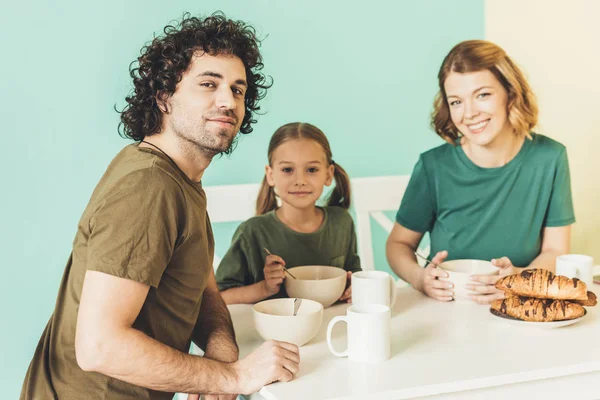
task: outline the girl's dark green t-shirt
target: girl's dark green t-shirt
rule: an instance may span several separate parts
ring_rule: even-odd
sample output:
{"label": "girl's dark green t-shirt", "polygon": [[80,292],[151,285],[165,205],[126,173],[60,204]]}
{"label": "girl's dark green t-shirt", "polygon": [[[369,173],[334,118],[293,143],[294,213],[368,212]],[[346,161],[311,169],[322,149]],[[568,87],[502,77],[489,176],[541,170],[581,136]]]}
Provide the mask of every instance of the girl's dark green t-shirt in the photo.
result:
{"label": "girl's dark green t-shirt", "polygon": [[[339,267],[351,272],[361,271],[360,260],[357,254],[357,243],[353,220],[349,213],[342,208],[333,206],[321,208],[324,212],[324,219],[320,229],[311,233],[302,233],[292,230],[279,220],[274,211],[247,220],[238,227],[233,237],[231,245],[220,263],[216,273],[217,283],[221,291],[235,287],[247,286],[265,279],[263,271],[266,257],[265,247],[286,261],[286,268],[292,269],[297,266],[308,265],[325,265]],[[285,297],[285,289],[283,284],[280,293],[272,297]]]}

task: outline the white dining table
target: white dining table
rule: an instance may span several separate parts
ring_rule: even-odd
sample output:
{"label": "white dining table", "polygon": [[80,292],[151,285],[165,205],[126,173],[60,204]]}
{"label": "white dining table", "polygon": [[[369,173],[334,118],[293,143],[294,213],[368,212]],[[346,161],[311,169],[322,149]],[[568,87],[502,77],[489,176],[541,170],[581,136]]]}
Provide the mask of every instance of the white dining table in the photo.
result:
{"label": "white dining table", "polygon": [[[323,321],[317,336],[300,349],[300,371],[291,382],[270,384],[247,398],[253,400],[324,400],[460,399],[600,399],[600,321],[597,307],[589,307],[586,316],[576,324],[554,329],[531,327],[526,324],[511,323],[490,313],[489,307],[472,303],[438,302],[409,287],[397,288],[397,300],[392,310],[391,329],[391,358],[384,363],[375,365],[363,364],[334,356],[329,352],[326,340],[327,325],[334,316],[345,314],[348,304],[337,304],[324,310]],[[229,306],[242,358],[264,342],[254,327],[252,305],[232,305]],[[346,347],[346,324],[337,324],[333,331],[333,343],[338,351]]]}

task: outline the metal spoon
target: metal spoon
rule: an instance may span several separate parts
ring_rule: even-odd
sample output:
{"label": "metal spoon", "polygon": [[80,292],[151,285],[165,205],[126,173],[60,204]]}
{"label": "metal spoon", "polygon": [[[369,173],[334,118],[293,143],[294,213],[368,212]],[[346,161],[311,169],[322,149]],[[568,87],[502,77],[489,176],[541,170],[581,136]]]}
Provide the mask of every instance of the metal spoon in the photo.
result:
{"label": "metal spoon", "polygon": [[416,252],[414,252],[415,255],[420,258],[428,262],[434,266],[434,267],[438,267],[440,266],[436,264],[432,262],[432,261]]}
{"label": "metal spoon", "polygon": [[295,298],[294,301],[294,307],[293,316],[296,316],[300,306],[302,302],[302,299],[300,298]]}
{"label": "metal spoon", "polygon": [[[285,272],[287,272],[293,279],[297,279],[286,267],[282,265],[283,268]],[[269,255],[273,255],[272,254],[268,249],[264,247],[264,251]]]}

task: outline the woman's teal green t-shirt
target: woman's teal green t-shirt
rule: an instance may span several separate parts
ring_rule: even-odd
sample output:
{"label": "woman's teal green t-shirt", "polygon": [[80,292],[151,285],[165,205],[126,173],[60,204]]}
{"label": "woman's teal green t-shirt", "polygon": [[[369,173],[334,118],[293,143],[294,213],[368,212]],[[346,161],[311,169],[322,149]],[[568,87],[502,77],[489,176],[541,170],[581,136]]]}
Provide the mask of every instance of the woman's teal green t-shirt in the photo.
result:
{"label": "woman's teal green t-shirt", "polygon": [[540,254],[543,228],[565,226],[575,222],[571,191],[570,176],[566,148],[561,144],[545,136],[532,133],[532,140],[526,139],[519,153],[507,165],[496,168],[482,168],[474,164],[464,153],[462,147],[445,144],[422,154],[416,165],[396,216],[396,220],[400,225],[417,232],[430,232],[431,256],[442,250],[448,250],[448,259],[489,259],[508,256],[515,266],[526,267]]}

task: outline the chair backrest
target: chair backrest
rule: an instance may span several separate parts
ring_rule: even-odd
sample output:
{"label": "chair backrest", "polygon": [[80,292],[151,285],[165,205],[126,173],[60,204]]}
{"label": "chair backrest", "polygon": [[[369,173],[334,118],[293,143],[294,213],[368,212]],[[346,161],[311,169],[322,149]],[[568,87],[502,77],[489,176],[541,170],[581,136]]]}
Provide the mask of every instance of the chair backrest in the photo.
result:
{"label": "chair backrest", "polygon": [[237,184],[235,185],[209,186],[204,187],[207,197],[207,209],[212,223],[234,222],[238,221],[242,222],[254,216],[257,196],[260,188],[260,184]]}
{"label": "chair backrest", "polygon": [[[260,184],[238,184],[234,185],[210,186],[204,187],[207,198],[207,210],[210,217],[211,223],[242,222],[254,216],[257,196],[260,188]],[[213,263],[215,271],[222,259],[215,253]]]}
{"label": "chair backrest", "polygon": [[[356,215],[356,225],[359,253],[363,270],[374,270],[375,268],[370,219],[372,217],[389,235],[395,223],[383,213],[386,211],[394,211],[398,209],[409,182],[410,174],[400,176],[389,176],[358,178],[352,179],[353,205]],[[418,249],[419,253],[425,256],[429,255],[429,246]],[[399,278],[397,285],[402,286],[408,284]],[[418,263],[423,266],[423,262],[419,258]]]}
{"label": "chair backrest", "polygon": [[362,268],[365,270],[375,270],[374,262],[370,220],[371,216],[388,234],[391,232],[394,222],[389,219],[382,211],[386,211],[397,210],[399,206],[409,181],[410,175],[404,175],[400,176],[391,176],[356,178],[352,179],[353,207],[356,213],[356,222],[357,236]]}

